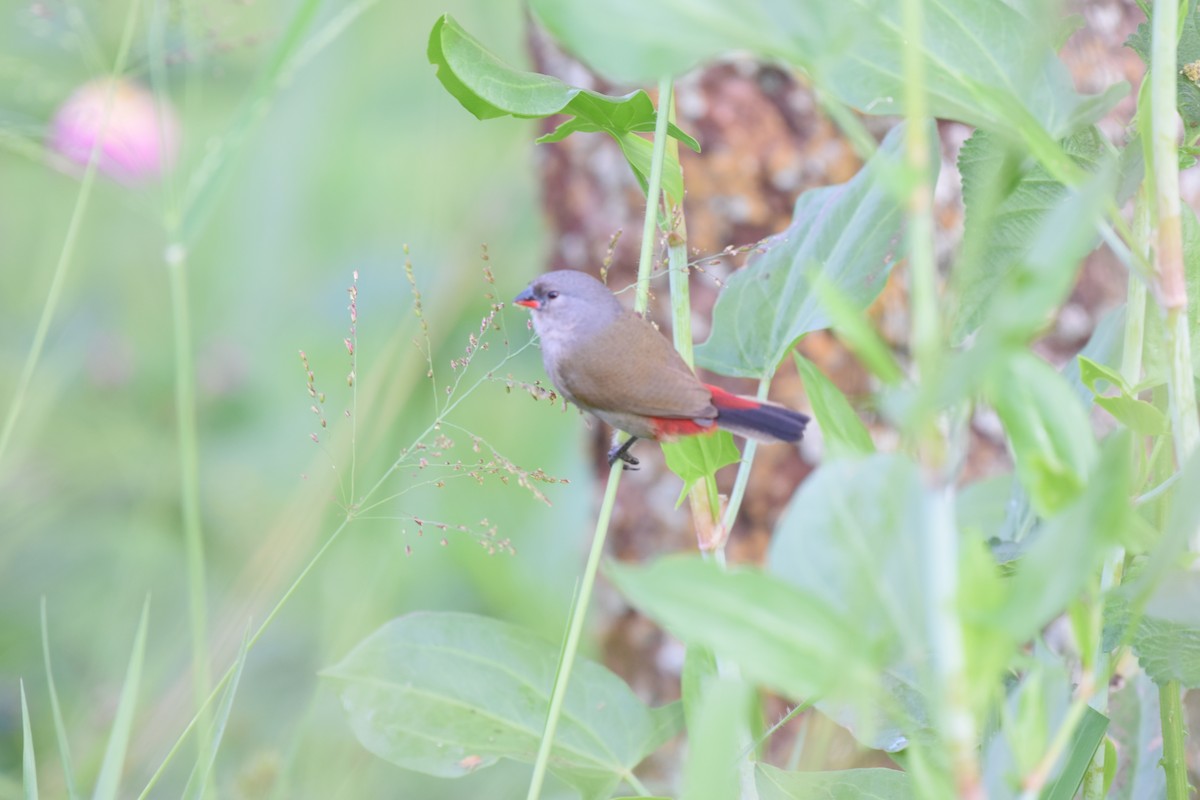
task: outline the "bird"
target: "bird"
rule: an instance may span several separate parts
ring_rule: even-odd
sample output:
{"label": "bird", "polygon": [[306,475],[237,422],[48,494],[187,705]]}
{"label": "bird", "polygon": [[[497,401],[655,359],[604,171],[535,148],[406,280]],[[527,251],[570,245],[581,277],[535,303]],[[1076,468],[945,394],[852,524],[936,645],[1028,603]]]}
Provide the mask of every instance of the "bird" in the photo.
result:
{"label": "bird", "polygon": [[764,442],[798,442],[810,417],[781,405],[733,393],[701,381],[671,344],[648,319],[625,308],[609,288],[590,274],[577,270],[556,270],[538,276],[513,301],[530,310],[534,332],[539,336],[544,368],[555,388],[569,402],[630,436],[623,444],[613,446],[607,455],[610,467],[620,458],[628,470],[640,462],[628,450],[639,439],[674,441],[689,436],[710,434],[719,429]]}

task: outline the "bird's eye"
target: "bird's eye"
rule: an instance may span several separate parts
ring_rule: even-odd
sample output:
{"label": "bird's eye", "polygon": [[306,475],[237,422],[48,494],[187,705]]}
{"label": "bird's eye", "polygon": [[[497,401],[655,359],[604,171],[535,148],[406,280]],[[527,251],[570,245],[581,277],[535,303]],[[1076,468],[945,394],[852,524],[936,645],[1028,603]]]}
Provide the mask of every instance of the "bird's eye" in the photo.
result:
{"label": "bird's eye", "polygon": [[561,294],[557,291],[553,290],[547,293],[546,296],[547,300],[552,300],[557,298]]}

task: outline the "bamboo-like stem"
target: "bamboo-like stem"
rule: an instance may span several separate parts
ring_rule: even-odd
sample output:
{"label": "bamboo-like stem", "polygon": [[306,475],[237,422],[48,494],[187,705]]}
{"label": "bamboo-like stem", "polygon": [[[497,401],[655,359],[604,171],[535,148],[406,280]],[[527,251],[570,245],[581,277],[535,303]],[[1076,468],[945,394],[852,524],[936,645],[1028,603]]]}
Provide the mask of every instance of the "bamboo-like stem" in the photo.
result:
{"label": "bamboo-like stem", "polygon": [[[1176,72],[1179,4],[1174,0],[1155,0],[1151,23],[1150,107],[1151,155],[1157,230],[1154,257],[1157,299],[1165,314],[1168,351],[1168,396],[1177,463],[1182,464],[1190,457],[1200,439],[1187,318],[1187,291],[1183,264],[1177,151]],[[1169,680],[1160,690],[1160,712],[1163,740],[1163,762],[1168,800],[1185,800],[1189,793],[1183,735],[1183,715],[1180,683]],[[1194,532],[1190,539],[1191,550],[1200,551],[1200,532]]]}
{"label": "bamboo-like stem", "polygon": [[[568,624],[568,631],[556,674],[546,719],[526,800],[538,800],[543,786],[558,722],[568,686],[605,543],[617,489],[624,464],[618,460],[610,468],[606,490],[597,520],[591,548]],[[643,313],[648,305],[649,287],[654,243],[656,239],[656,222],[666,148],[668,118],[667,109],[671,103],[672,81],[665,77],[659,85],[659,108],[657,116],[650,176],[648,182],[646,211],[640,255],[635,310]]]}

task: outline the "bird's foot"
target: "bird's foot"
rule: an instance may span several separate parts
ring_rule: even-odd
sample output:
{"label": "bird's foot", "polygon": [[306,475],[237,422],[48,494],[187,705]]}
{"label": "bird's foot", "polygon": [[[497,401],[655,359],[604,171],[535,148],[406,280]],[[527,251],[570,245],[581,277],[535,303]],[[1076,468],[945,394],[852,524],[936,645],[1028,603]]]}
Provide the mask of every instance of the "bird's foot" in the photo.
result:
{"label": "bird's foot", "polygon": [[628,452],[633,443],[637,440],[637,437],[631,437],[621,445],[611,448],[607,456],[607,462],[610,467],[614,465],[618,459],[623,462],[623,470],[636,470],[641,461]]}

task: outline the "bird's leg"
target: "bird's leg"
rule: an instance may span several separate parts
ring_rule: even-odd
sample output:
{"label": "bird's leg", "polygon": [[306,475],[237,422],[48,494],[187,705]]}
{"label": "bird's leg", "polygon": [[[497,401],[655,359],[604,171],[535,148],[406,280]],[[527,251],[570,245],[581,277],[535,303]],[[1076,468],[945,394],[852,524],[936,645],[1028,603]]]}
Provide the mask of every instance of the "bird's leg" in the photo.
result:
{"label": "bird's leg", "polygon": [[622,444],[613,446],[608,453],[607,462],[610,467],[619,459],[625,463],[623,468],[627,470],[636,468],[640,463],[639,459],[635,457],[628,452],[630,448],[639,438],[635,436],[631,436]]}

